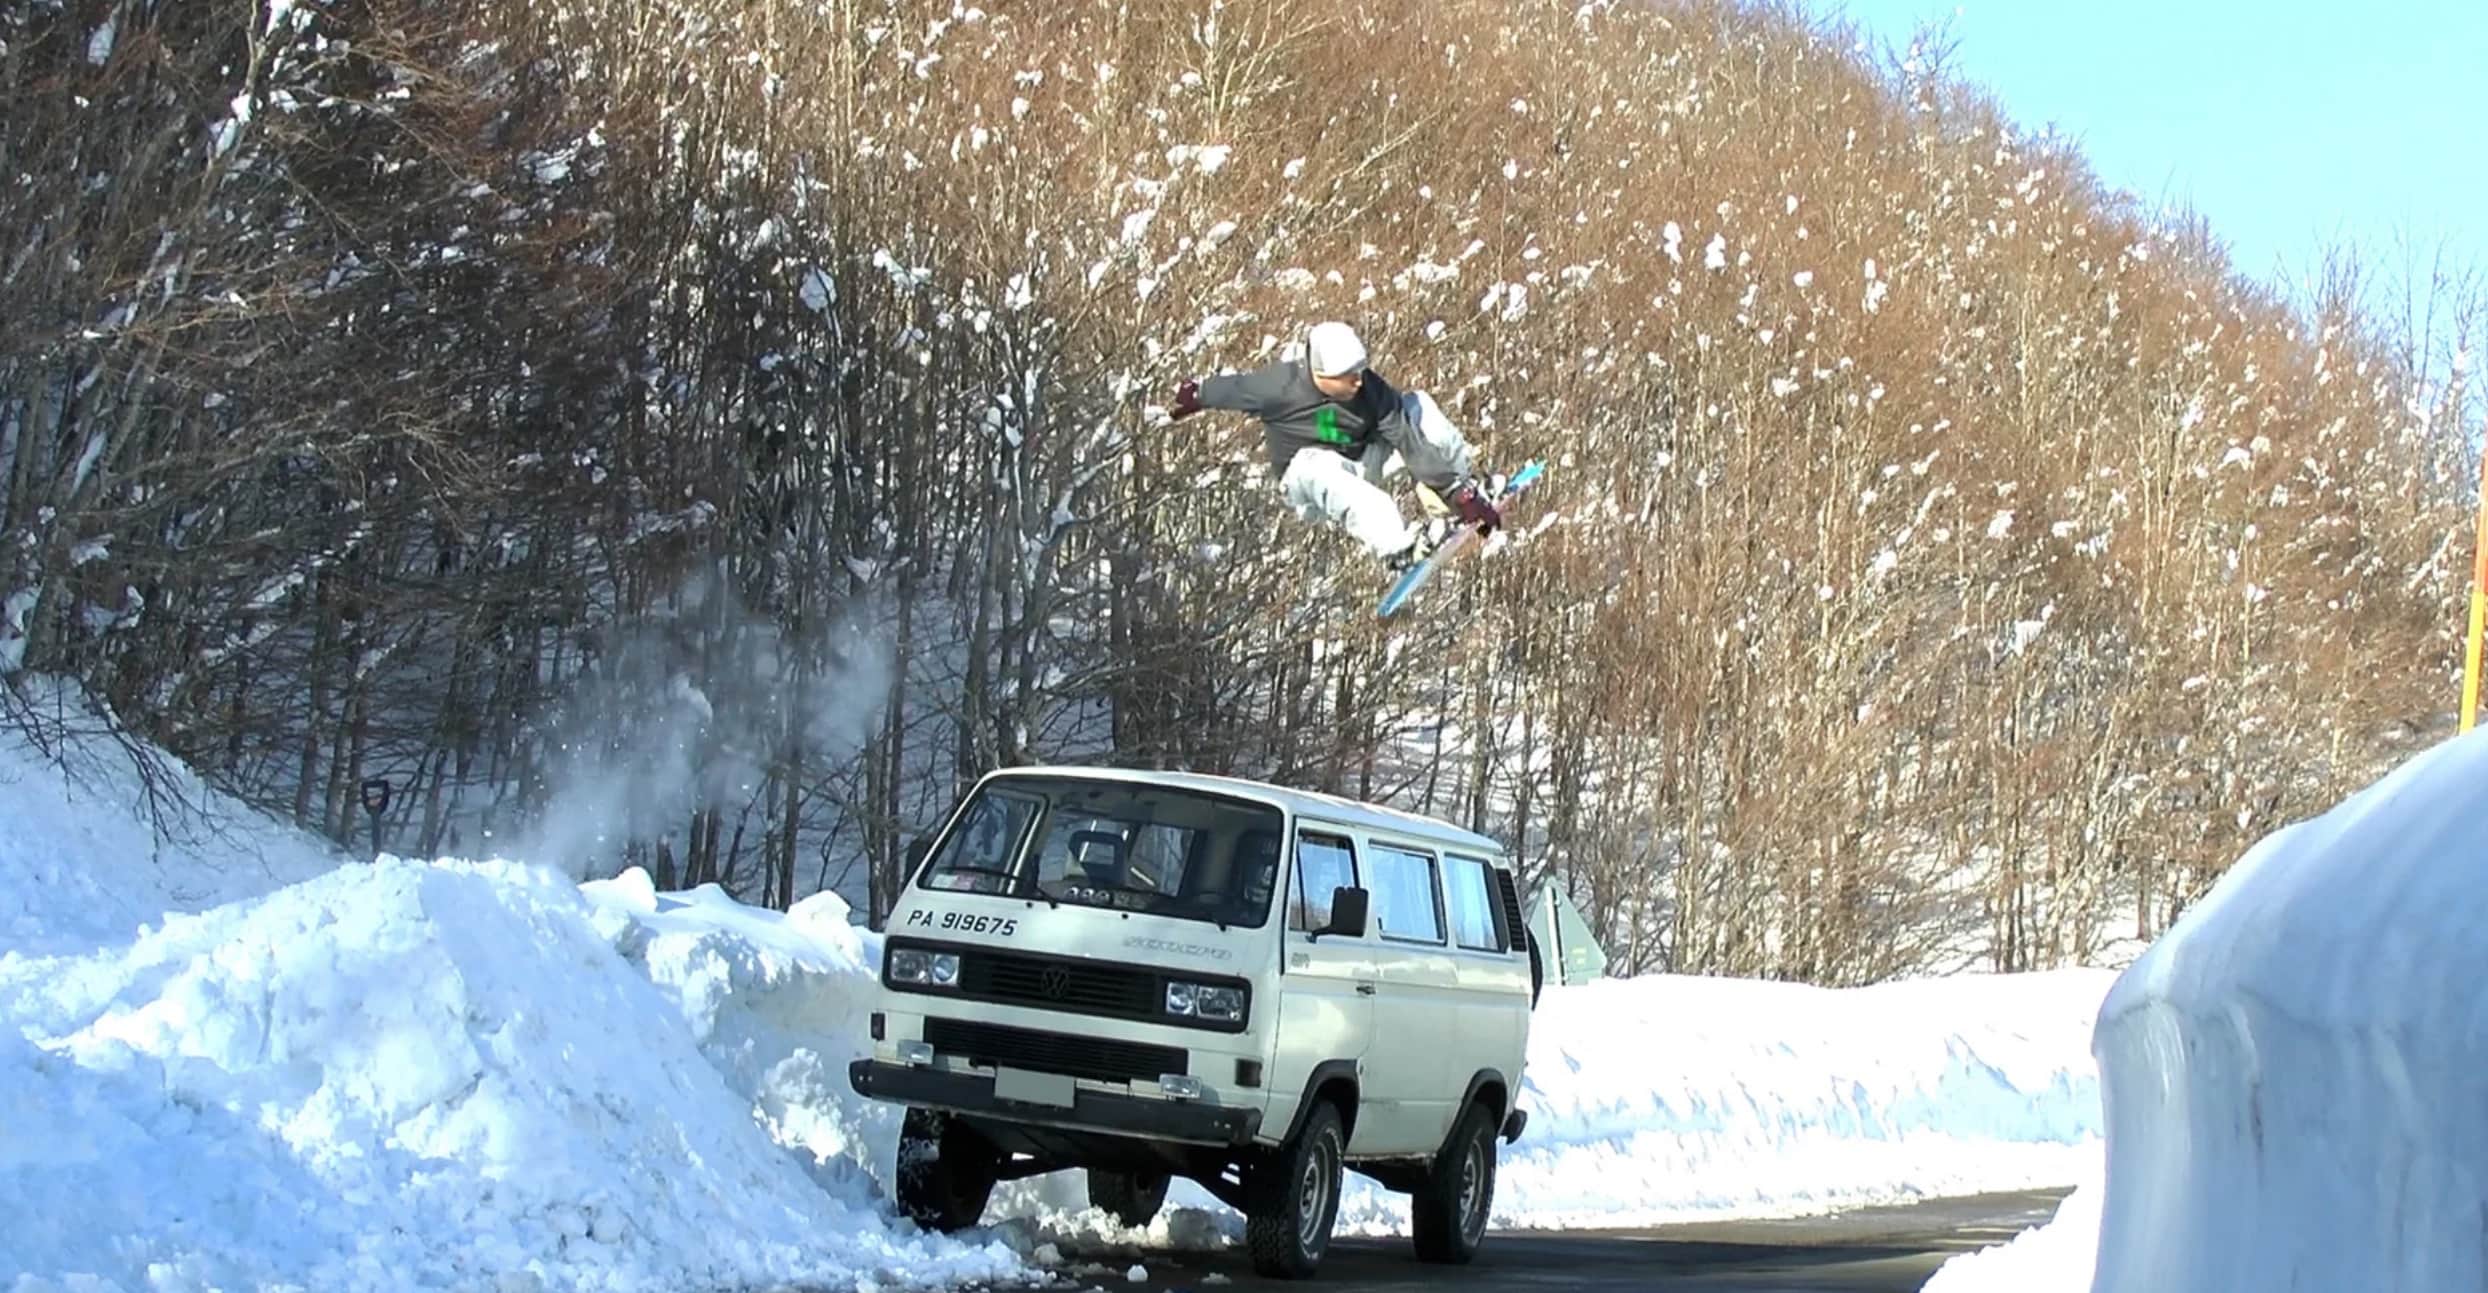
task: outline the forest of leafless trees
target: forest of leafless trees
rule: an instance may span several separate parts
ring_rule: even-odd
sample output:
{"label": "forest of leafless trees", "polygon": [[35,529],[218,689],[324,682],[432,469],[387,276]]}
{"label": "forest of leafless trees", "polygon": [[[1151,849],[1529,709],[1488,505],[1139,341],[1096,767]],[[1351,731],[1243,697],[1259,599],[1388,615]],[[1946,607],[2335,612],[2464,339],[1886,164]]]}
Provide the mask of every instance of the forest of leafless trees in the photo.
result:
{"label": "forest of leafless trees", "polygon": [[[2230,269],[2212,229],[2105,191],[2069,143],[2022,129],[1947,71],[1936,43],[1886,53],[1776,3],[1487,0],[993,0],[35,0],[0,16],[0,674],[65,678],[219,783],[356,849],[528,856],[602,874],[626,864],[775,905],[835,885],[881,903],[907,838],[932,826],[962,780],[1005,762],[1090,759],[1250,775],[1396,802],[1499,832],[1587,912],[1618,968],[1865,982],[1968,956],[1993,969],[2056,965],[2160,928],[2261,834],[2321,808],[2444,731],[2458,665],[2478,394],[2461,380],[2480,295],[2455,273],[2341,260],[2296,299]],[[1494,467],[1553,463],[1499,547],[1430,585],[1406,622],[1376,622],[1377,572],[1279,507],[1250,425],[1221,414],[1168,424],[1160,409],[1178,378],[1265,362],[1321,317],[1354,321],[1393,382],[1434,393]],[[375,832],[362,787],[391,789]]]}

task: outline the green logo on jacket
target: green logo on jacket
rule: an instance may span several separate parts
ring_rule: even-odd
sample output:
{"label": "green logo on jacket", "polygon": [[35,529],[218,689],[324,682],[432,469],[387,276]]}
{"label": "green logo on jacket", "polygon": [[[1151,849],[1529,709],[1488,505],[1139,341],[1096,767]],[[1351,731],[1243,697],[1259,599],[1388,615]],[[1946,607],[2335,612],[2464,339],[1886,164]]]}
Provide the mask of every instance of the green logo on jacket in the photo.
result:
{"label": "green logo on jacket", "polygon": [[1341,445],[1353,444],[1352,438],[1340,429],[1335,406],[1325,405],[1317,409],[1315,417],[1317,438],[1326,443]]}

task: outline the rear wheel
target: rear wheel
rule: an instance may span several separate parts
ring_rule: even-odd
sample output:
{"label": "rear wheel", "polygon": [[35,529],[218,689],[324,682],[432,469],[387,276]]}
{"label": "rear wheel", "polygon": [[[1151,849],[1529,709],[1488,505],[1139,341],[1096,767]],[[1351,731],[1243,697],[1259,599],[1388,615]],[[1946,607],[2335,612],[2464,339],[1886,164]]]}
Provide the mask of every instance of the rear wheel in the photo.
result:
{"label": "rear wheel", "polygon": [[899,1210],[925,1228],[948,1233],[977,1225],[997,1180],[998,1157],[990,1144],[967,1126],[940,1112],[910,1107],[904,1115],[897,1155],[894,1196]]}
{"label": "rear wheel", "polygon": [[1247,1241],[1256,1273],[1268,1278],[1303,1279],[1314,1275],[1330,1243],[1343,1177],[1345,1127],[1338,1107],[1326,1099],[1317,1099],[1296,1139],[1256,1165],[1248,1180]]}
{"label": "rear wheel", "polygon": [[1092,1168],[1087,1171],[1087,1192],[1090,1203],[1114,1217],[1118,1223],[1131,1228],[1148,1226],[1164,1205],[1170,1183],[1170,1174],[1165,1172],[1134,1172]]}
{"label": "rear wheel", "polygon": [[1495,1121],[1490,1107],[1482,1102],[1470,1104],[1446,1149],[1411,1198],[1412,1233],[1417,1257],[1430,1263],[1465,1264],[1474,1258],[1483,1240],[1491,1207],[1496,1168]]}

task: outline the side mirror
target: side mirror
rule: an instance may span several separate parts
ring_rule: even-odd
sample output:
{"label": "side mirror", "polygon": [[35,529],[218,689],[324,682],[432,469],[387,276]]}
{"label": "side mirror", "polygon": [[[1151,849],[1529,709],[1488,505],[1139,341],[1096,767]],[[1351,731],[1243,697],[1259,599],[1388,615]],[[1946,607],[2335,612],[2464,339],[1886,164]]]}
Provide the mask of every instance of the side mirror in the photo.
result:
{"label": "side mirror", "polygon": [[1341,886],[1333,890],[1330,919],[1314,934],[1321,935],[1333,934],[1361,938],[1366,934],[1369,920],[1370,895],[1368,891],[1360,887]]}
{"label": "side mirror", "polygon": [[931,850],[932,842],[929,837],[917,837],[909,840],[905,847],[901,881],[912,880],[921,869]]}

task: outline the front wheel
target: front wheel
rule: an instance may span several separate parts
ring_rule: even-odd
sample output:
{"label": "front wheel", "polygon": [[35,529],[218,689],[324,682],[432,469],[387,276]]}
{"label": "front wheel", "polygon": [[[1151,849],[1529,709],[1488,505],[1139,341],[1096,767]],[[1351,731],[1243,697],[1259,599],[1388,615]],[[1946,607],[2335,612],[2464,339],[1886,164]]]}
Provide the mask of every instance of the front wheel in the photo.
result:
{"label": "front wheel", "polygon": [[1335,1103],[1318,1098],[1296,1139],[1255,1166],[1248,1183],[1247,1242],[1255,1271],[1266,1278],[1305,1279],[1315,1274],[1330,1242],[1340,1197],[1344,1155],[1344,1123]]}
{"label": "front wheel", "polygon": [[1412,1235],[1417,1256],[1424,1261],[1464,1265],[1474,1258],[1483,1241],[1490,1211],[1496,1171],[1495,1120],[1488,1105],[1474,1102],[1464,1114],[1449,1145],[1411,1198]]}
{"label": "front wheel", "polygon": [[904,1115],[895,1168],[895,1201],[900,1211],[926,1229],[949,1233],[977,1225],[997,1180],[998,1160],[991,1146],[971,1129],[940,1112],[910,1107]]}

